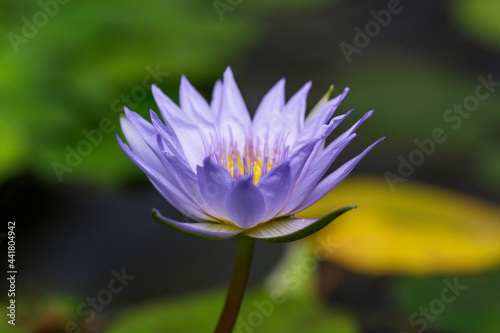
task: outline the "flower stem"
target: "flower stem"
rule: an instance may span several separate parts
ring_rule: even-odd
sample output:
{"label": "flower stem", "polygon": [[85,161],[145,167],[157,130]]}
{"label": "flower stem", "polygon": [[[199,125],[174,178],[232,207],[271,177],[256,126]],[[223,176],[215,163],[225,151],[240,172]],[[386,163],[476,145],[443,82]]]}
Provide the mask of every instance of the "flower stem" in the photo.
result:
{"label": "flower stem", "polygon": [[234,327],[244,294],[250,270],[255,244],[255,240],[250,238],[238,237],[236,256],[231,279],[225,302],[215,333],[230,333]]}

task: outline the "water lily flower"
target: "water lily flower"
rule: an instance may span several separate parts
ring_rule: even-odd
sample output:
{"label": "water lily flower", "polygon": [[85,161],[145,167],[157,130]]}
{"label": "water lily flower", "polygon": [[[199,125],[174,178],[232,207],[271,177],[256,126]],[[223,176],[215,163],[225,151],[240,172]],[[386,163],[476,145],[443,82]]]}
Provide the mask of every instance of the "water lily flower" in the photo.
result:
{"label": "water lily flower", "polygon": [[159,211],[153,209],[153,217],[168,227],[196,237],[217,240],[241,236],[272,242],[286,242],[305,237],[329,224],[333,219],[354,207],[350,205],[318,219],[293,218],[294,214],[314,204],[344,179],[358,163],[381,139],[325,177],[326,172],[341,152],[356,136],[355,131],[373,112],[368,112],[348,130],[325,147],[325,141],[332,132],[351,112],[331,118],[348,92],[347,88],[337,97],[330,99],[331,90],[305,118],[306,100],[312,82],[307,83],[285,103],[285,79],[279,80],[263,98],[252,120],[230,69],[226,69],[222,81],[216,81],[210,105],[183,75],[180,88],[180,107],[153,84],[152,91],[163,120],[152,110],[150,123],[136,113],[125,108],[126,117],[121,117],[121,126],[128,145],[118,137],[119,144],[128,157],[145,173],[155,187],[169,203],[189,220],[177,221],[161,215]]}
{"label": "water lily flower", "polygon": [[117,136],[120,146],[127,155],[146,175],[168,202],[190,221],[180,222],[161,215],[156,209],[152,215],[161,223],[171,228],[200,238],[218,240],[238,236],[235,264],[224,306],[215,333],[232,332],[246,287],[256,239],[271,242],[289,242],[308,236],[324,227],[340,215],[355,207],[347,206],[318,219],[294,218],[293,214],[307,208],[319,200],[344,179],[358,163],[382,138],[324,178],[327,171],[336,158],[355,136],[355,131],[373,112],[368,112],[348,130],[325,147],[325,140],[331,133],[351,112],[331,118],[349,90],[330,100],[331,89],[305,118],[306,102],[311,83],[307,83],[285,103],[285,80],[279,80],[263,98],[252,121],[231,71],[228,67],[221,81],[216,81],[210,105],[183,75],[180,88],[180,108],[154,85],[152,90],[164,122],[151,110],[151,124],[136,113],[125,108],[126,117],[121,118],[122,130],[127,140],[127,145]]}

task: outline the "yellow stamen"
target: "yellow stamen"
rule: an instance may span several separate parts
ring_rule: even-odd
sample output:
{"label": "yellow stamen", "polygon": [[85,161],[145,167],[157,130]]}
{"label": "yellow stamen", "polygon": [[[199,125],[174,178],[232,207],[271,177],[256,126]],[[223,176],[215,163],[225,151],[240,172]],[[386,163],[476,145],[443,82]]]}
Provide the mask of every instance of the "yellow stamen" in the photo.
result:
{"label": "yellow stamen", "polygon": [[[226,160],[221,162],[223,167],[226,161],[226,166],[228,171],[230,172],[232,177],[236,176],[235,175],[235,169],[237,168],[239,172],[239,175],[243,175],[245,172],[245,161],[246,163],[246,168],[251,174],[253,170],[254,182],[255,186],[260,179],[262,174],[263,168],[263,160],[260,158],[258,158],[252,162],[249,157],[244,160],[236,151],[233,156],[228,156]],[[266,173],[272,169],[272,163],[270,158],[267,158]],[[236,159],[236,166],[233,164]]]}

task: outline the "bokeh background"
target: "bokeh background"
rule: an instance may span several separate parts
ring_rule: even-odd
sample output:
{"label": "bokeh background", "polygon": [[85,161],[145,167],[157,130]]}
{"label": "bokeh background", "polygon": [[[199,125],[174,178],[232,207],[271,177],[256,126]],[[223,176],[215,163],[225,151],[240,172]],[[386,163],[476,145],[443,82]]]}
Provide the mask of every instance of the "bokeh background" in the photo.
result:
{"label": "bokeh background", "polygon": [[[149,216],[153,206],[173,217],[178,217],[118,147],[119,119],[124,105],[147,117],[150,108],[156,110],[149,85],[155,83],[176,102],[182,73],[209,99],[213,84],[230,65],[250,110],[255,110],[263,94],[282,77],[286,77],[289,97],[307,81],[314,80],[308,102],[311,108],[333,83],[338,93],[346,86],[352,90],[338,112],[356,109],[337,134],[370,109],[377,112],[358,131],[358,137],[340,157],[337,166],[383,135],[388,138],[362,161],[348,181],[303,216],[320,216],[344,204],[358,204],[358,209],[345,215],[316,238],[287,246],[258,243],[250,279],[250,287],[236,332],[383,332],[496,333],[500,331],[500,89],[500,2],[491,0],[417,1],[278,0],[240,1],[124,1],[0,0],[0,178],[2,275],[7,271],[7,221],[16,221],[17,319],[15,328],[2,319],[0,330],[26,332],[209,332],[214,327],[231,273],[235,241],[211,242],[191,238],[160,226]],[[114,272],[122,272],[135,277],[117,294],[106,293]],[[286,301],[262,309],[275,289],[285,291]],[[480,90],[488,98],[474,99],[481,77],[494,83]],[[374,23],[376,13],[392,9],[394,13],[381,24]],[[441,129],[447,140],[429,143],[435,130]],[[0,302],[7,305],[7,284],[3,278]],[[359,30],[371,29],[369,38],[356,37]],[[428,155],[415,142],[427,142]],[[452,110],[468,102],[462,114]],[[102,301],[92,308],[89,297]]]}

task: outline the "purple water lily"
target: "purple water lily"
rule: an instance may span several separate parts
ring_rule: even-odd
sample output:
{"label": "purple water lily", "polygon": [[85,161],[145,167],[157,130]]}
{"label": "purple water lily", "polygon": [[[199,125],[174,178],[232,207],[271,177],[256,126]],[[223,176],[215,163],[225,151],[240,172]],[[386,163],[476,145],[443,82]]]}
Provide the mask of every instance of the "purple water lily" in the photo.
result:
{"label": "purple water lily", "polygon": [[331,118],[335,111],[348,92],[348,88],[331,100],[328,93],[305,118],[306,100],[312,82],[307,83],[285,103],[285,79],[279,80],[263,98],[252,120],[231,71],[228,67],[221,81],[216,81],[210,105],[183,75],[180,88],[180,108],[154,85],[152,90],[164,122],[151,110],[151,124],[136,113],[125,108],[126,117],[122,117],[121,124],[128,145],[118,137],[120,146],[130,159],[145,173],[156,188],[168,202],[191,221],[181,222],[170,219],[153,210],[153,217],[170,228],[205,239],[225,239],[239,235],[271,242],[292,241],[309,235],[325,226],[339,215],[353,207],[346,207],[317,220],[293,218],[293,214],[314,204],[344,179],[358,163],[381,139],[325,177],[326,172],[337,157],[356,135],[355,131],[373,112],[368,112],[348,130],[325,147],[325,139],[351,112]]}

